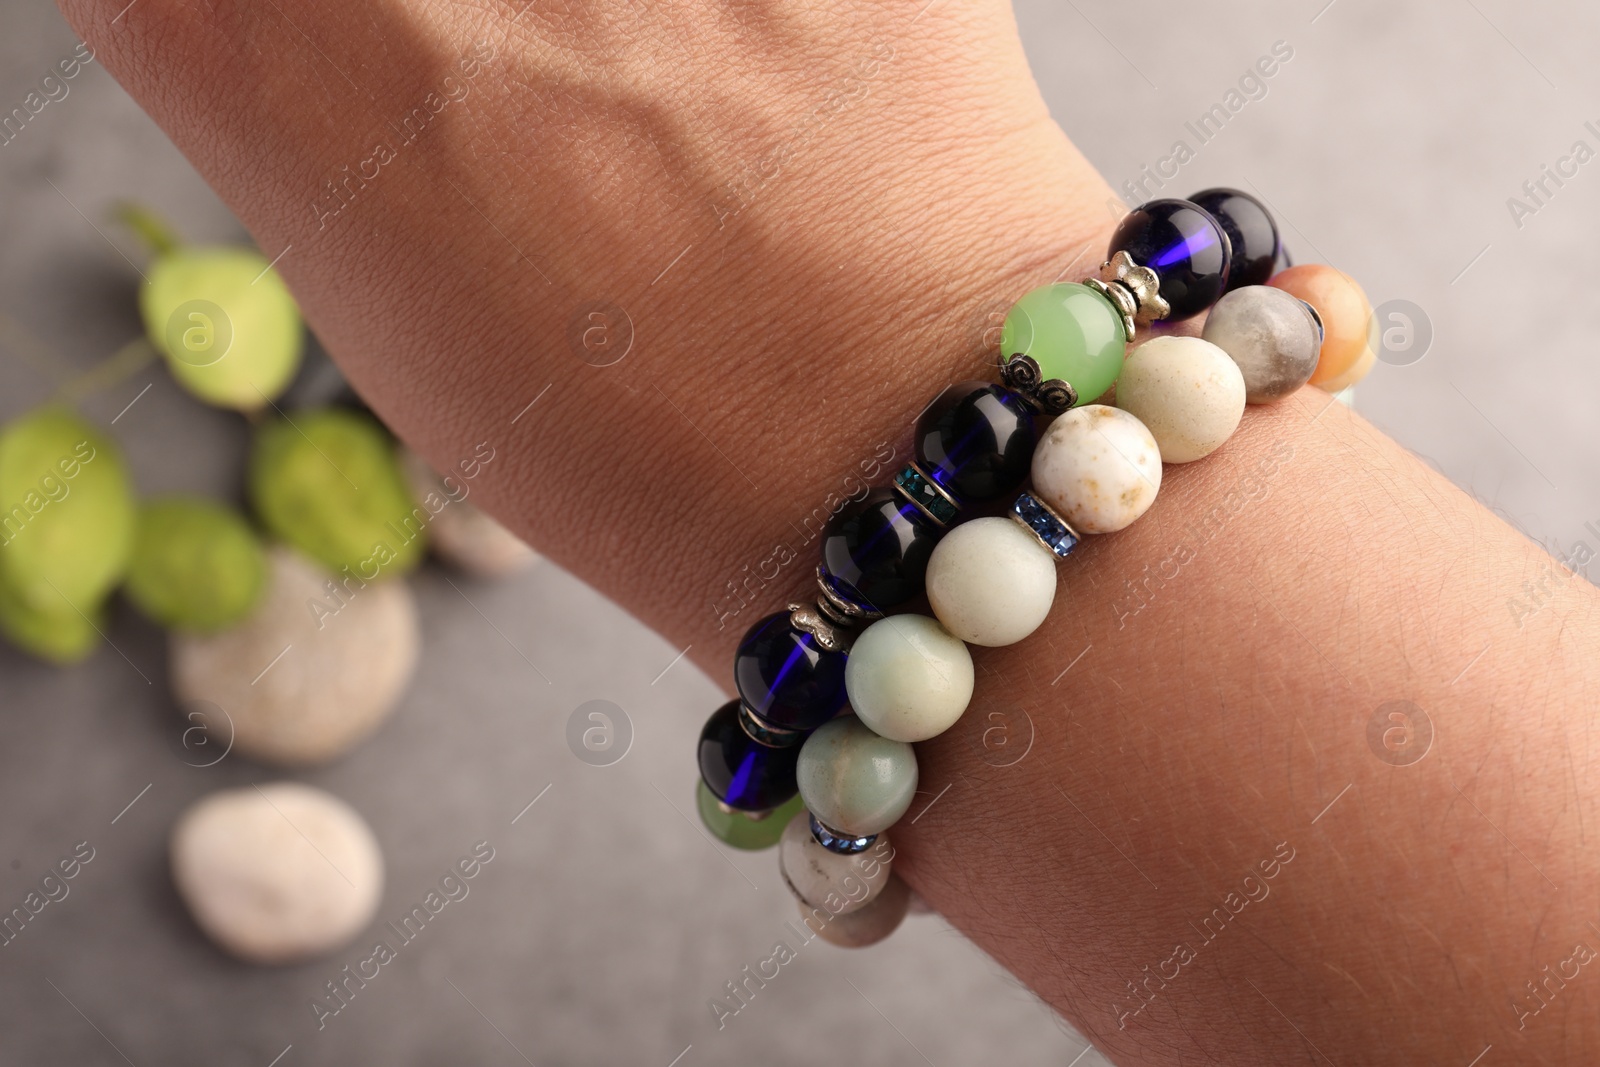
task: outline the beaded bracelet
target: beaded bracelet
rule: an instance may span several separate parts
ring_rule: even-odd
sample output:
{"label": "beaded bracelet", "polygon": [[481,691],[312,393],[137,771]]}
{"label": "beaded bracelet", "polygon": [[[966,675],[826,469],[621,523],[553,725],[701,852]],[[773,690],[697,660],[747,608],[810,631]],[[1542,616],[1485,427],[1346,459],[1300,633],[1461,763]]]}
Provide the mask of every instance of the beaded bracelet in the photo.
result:
{"label": "beaded bracelet", "polygon": [[[1119,223],[1100,271],[1081,283],[1050,284],[1027,293],[1009,311],[1002,326],[1000,384],[968,380],[945,389],[916,420],[914,458],[892,481],[834,516],[823,533],[815,604],[796,603],[753,624],[738,646],[733,670],[739,696],[713,713],[699,739],[699,811],[713,834],[740,849],[779,846],[780,868],[809,928],[833,943],[858,947],[886,938],[907,914],[911,891],[892,871],[887,831],[908,810],[919,779],[914,744],[954,726],[974,693],[974,666],[967,645],[1002,646],[1022,641],[1044,621],[1056,596],[1056,564],[1085,536],[1123,530],[1150,508],[1161,484],[1162,464],[1194,462],[1218,448],[1237,428],[1247,404],[1274,403],[1308,382],[1335,393],[1362,378],[1375,362],[1368,300],[1356,282],[1330,266],[1291,264],[1268,209],[1247,193],[1221,188],[1142,204]],[[1201,337],[1162,335],[1127,350],[1138,332],[1155,322],[1184,320],[1210,309]],[[965,510],[1016,491],[1031,476],[1032,488],[1015,497],[1008,514],[958,521]],[[934,616],[887,613],[925,592]],[[1115,406],[1087,403],[1116,385]]]}

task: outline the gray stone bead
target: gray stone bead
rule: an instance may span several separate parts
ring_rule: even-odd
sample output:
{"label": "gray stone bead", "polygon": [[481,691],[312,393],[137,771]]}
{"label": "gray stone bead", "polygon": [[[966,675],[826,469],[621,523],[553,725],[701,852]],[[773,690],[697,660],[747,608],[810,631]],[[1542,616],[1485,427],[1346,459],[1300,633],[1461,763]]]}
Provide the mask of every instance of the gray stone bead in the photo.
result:
{"label": "gray stone bead", "polygon": [[911,744],[881,737],[854,716],[842,716],[823,725],[806,738],[798,759],[797,782],[806,807],[824,826],[856,838],[877,834],[898,822],[910,804],[918,782],[918,764]]}
{"label": "gray stone bead", "polygon": [[802,918],[808,928],[824,940],[839,947],[852,948],[866,947],[883,940],[896,930],[909,912],[912,893],[908,885],[897,875],[891,874],[883,891],[867,905],[851,912],[832,915],[825,909],[799,904]]}
{"label": "gray stone bead", "polygon": [[785,829],[779,844],[780,870],[789,888],[800,901],[810,907],[821,907],[836,916],[863,908],[882,892],[889,879],[893,851],[886,834],[881,834],[864,852],[848,855],[832,852],[817,842],[810,829],[808,812],[803,810],[795,815]]}
{"label": "gray stone bead", "polygon": [[1224,350],[1240,368],[1245,381],[1247,402],[1253,404],[1273,403],[1307,383],[1317,366],[1321,344],[1318,327],[1299,300],[1285,291],[1268,286],[1247,286],[1228,293],[1212,308],[1201,337]]}

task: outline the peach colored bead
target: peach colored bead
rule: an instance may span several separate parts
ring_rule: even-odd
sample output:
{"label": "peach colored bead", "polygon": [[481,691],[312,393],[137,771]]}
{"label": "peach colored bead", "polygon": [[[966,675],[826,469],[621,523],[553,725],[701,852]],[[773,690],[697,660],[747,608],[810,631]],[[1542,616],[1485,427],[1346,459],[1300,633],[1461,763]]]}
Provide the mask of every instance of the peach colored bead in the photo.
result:
{"label": "peach colored bead", "polygon": [[1304,264],[1288,268],[1269,280],[1268,285],[1283,290],[1312,305],[1323,321],[1324,337],[1317,367],[1309,380],[1314,386],[1341,377],[1357,365],[1368,351],[1372,309],[1366,295],[1356,281],[1337,269],[1323,264]]}
{"label": "peach colored bead", "polygon": [[1317,387],[1329,393],[1338,393],[1362,380],[1376,363],[1376,352],[1369,346],[1365,353],[1347,370],[1339,376],[1316,383]]}

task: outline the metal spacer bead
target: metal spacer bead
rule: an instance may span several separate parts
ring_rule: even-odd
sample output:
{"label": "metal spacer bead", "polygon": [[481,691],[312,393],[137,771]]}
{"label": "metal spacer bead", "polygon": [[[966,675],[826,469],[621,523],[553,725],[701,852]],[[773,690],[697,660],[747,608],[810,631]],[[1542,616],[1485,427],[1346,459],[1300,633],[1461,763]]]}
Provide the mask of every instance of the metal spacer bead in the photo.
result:
{"label": "metal spacer bead", "polygon": [[1082,535],[1052,508],[1032,493],[1025,492],[1019,495],[1009,511],[1009,517],[1026,529],[1047,549],[1058,559],[1065,559],[1082,540]]}
{"label": "metal spacer bead", "polygon": [[1154,271],[1135,262],[1126,251],[1119,251],[1100,267],[1097,278],[1085,279],[1083,284],[1105,295],[1121,314],[1130,344],[1134,340],[1137,326],[1145,326],[1170,314],[1170,304],[1159,294],[1159,277]]}
{"label": "metal spacer bead", "polygon": [[1320,314],[1314,306],[1308,301],[1298,300],[1317,331],[1319,347],[1325,341],[1325,327]]}
{"label": "metal spacer bead", "polygon": [[1134,340],[1137,327],[1138,304],[1130,291],[1117,284],[1104,282],[1097,278],[1085,278],[1083,284],[1101,294],[1110,301],[1121,317],[1129,343]]}
{"label": "metal spacer bead", "polygon": [[1077,404],[1079,395],[1071,384],[1061,379],[1042,380],[1042,371],[1034,357],[1023,354],[1015,354],[1002,363],[1000,370],[1003,384],[1017,393],[1038,409],[1051,416],[1058,416]]}
{"label": "metal spacer bead", "polygon": [[[958,516],[961,504],[914,462],[908,464],[894,479],[892,488],[902,499],[910,503],[939,528],[946,529]],[[932,496],[929,500],[919,499],[908,484],[923,488]]]}
{"label": "metal spacer bead", "polygon": [[793,627],[813,636],[823,649],[832,652],[848,652],[853,641],[848,629],[832,620],[816,605],[795,602],[787,605],[790,615],[790,622]]}
{"label": "metal spacer bead", "polygon": [[741,728],[749,738],[767,747],[774,748],[784,748],[789,747],[803,740],[806,732],[776,726],[763,719],[741,700],[738,715],[738,721]]}
{"label": "metal spacer bead", "polygon": [[866,850],[876,839],[877,835],[857,836],[849,835],[833,829],[820,821],[812,814],[808,813],[811,833],[816,841],[831,852],[846,855],[856,854]]}
{"label": "metal spacer bead", "polygon": [[883,613],[863,607],[839,595],[829,585],[824,565],[818,564],[815,573],[819,594],[817,607],[823,617],[837,627],[852,629],[884,617]]}

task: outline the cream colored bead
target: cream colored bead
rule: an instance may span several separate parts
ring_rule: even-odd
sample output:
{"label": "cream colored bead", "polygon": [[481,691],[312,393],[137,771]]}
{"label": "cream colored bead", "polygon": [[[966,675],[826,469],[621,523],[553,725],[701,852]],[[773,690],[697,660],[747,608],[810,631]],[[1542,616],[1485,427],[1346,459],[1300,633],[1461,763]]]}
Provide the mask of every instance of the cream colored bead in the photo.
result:
{"label": "cream colored bead", "polygon": [[902,614],[881,619],[864,629],[854,642],[846,664],[845,681],[850,704],[862,722],[883,737],[906,742],[918,742],[940,734],[956,722],[973,696],[974,669],[968,648],[935,619],[915,614]]}
{"label": "cream colored bead", "polygon": [[1097,534],[1120,531],[1141,516],[1154,502],[1162,477],[1161,455],[1155,438],[1137,417],[1116,407],[1088,405],[1069,410],[1054,422],[1035,450],[1032,463],[1034,494],[1082,533]]}
{"label": "cream colored bead", "polygon": [[857,854],[834,853],[817,842],[810,829],[810,813],[801,809],[785,828],[779,843],[780,870],[790,890],[805,906],[824,908],[836,917],[863,908],[878,896],[888,883],[893,852],[887,833],[880,834],[868,848]]}
{"label": "cream colored bead", "polygon": [[1052,605],[1057,583],[1056,557],[1029,531],[1010,518],[990,516],[974,519],[957,526],[944,535],[932,554],[926,570],[925,586],[932,610],[947,630],[967,643],[993,647],[1013,644],[1026,638],[1044,621]]}
{"label": "cream colored bead", "polygon": [[1223,444],[1238,426],[1246,404],[1246,388],[1241,369],[1227,353],[1211,342],[1193,336],[1162,336],[1149,340],[1129,353],[1118,381],[1116,397],[1117,406],[1137,417],[1156,440],[1163,462],[1182,463],[1201,459]]}

